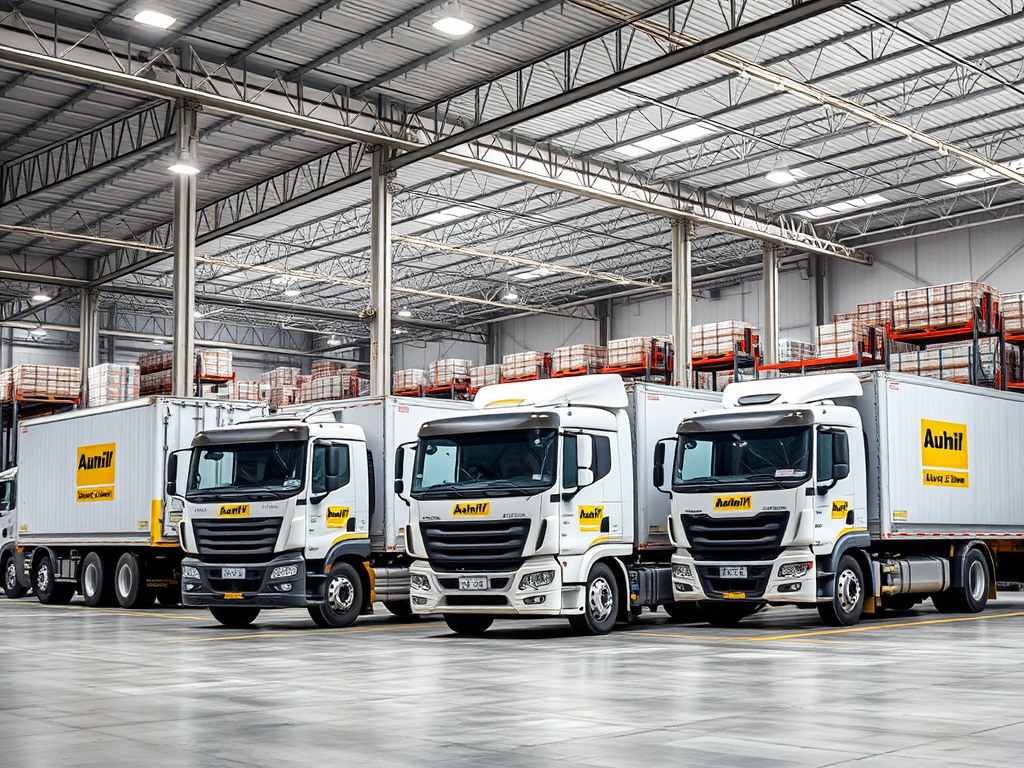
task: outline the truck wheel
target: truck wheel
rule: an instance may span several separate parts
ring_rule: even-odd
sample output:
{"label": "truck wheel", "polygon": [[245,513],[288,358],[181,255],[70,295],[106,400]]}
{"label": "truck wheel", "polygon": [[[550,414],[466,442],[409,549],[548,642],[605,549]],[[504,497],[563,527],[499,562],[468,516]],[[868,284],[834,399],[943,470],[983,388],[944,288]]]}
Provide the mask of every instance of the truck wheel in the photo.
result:
{"label": "truck wheel", "polygon": [[982,611],[987,604],[990,586],[990,579],[986,559],[979,549],[971,549],[964,558],[963,569],[964,586],[932,595],[932,601],[938,611],[944,613],[977,613]]}
{"label": "truck wheel", "polygon": [[413,616],[413,612],[410,599],[406,599],[386,601],[384,603],[385,608],[393,615],[400,618],[408,618]]}
{"label": "truck wheel", "polygon": [[572,628],[578,635],[606,635],[614,626],[619,610],[619,589],[611,569],[603,563],[597,563],[591,570],[585,589],[585,609],[583,614],[570,617],[569,621]]}
{"label": "truck wheel", "polygon": [[699,605],[701,613],[705,621],[709,624],[716,627],[732,627],[737,625],[745,618],[757,612],[763,605],[756,603],[741,603],[701,601]]}
{"label": "truck wheel", "polygon": [[73,597],[75,592],[74,586],[64,583],[57,583],[54,576],[55,572],[53,562],[49,555],[44,554],[36,562],[33,580],[37,597],[40,603],[51,605],[60,605],[69,603]]}
{"label": "truck wheel", "polygon": [[225,626],[235,628],[240,628],[248,626],[253,623],[260,613],[261,608],[239,607],[210,607],[211,614],[219,623]]}
{"label": "truck wheel", "polygon": [[4,561],[3,570],[3,583],[5,595],[9,599],[17,599],[23,597],[28,591],[18,580],[16,557],[12,555]]}
{"label": "truck wheel", "polygon": [[468,614],[443,614],[444,621],[453,632],[464,635],[473,636],[481,636],[492,624],[494,620],[492,616]]}
{"label": "truck wheel", "polygon": [[102,557],[96,552],[89,552],[84,559],[82,566],[80,590],[87,606],[96,607],[113,605],[115,601],[113,590],[113,580],[106,563]]}
{"label": "truck wheel", "polygon": [[114,589],[117,601],[120,606],[127,609],[147,608],[153,605],[155,598],[155,594],[146,588],[142,562],[139,556],[133,552],[124,552],[117,561],[114,573]]}
{"label": "truck wheel", "polygon": [[702,617],[702,611],[699,603],[695,601],[683,601],[679,602],[668,603],[663,606],[666,612],[671,619],[676,622],[684,623],[700,621]]}
{"label": "truck wheel", "polygon": [[866,597],[865,584],[861,568],[856,559],[849,555],[844,555],[840,558],[836,571],[832,599],[826,603],[819,603],[817,607],[822,621],[829,626],[852,626],[859,621]]}
{"label": "truck wheel", "polygon": [[363,589],[362,582],[355,568],[347,562],[335,562],[325,584],[323,602],[316,606],[324,623],[322,625],[314,619],[317,625],[336,628],[347,627],[355,621],[361,612],[363,604]]}

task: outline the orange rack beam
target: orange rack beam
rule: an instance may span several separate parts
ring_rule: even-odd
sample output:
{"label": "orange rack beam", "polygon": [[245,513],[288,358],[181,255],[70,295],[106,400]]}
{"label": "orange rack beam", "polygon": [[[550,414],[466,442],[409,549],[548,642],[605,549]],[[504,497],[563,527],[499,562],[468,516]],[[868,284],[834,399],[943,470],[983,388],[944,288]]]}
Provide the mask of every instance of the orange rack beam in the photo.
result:
{"label": "orange rack beam", "polygon": [[[893,330],[890,322],[886,322],[886,334],[889,340],[917,344],[925,344],[974,340],[976,329],[975,319],[971,318],[967,323],[954,325],[930,327],[922,330],[905,331]],[[994,330],[987,330],[977,329],[978,337],[997,335],[999,332],[998,327]]]}
{"label": "orange rack beam", "polygon": [[863,355],[852,355],[843,357],[831,358],[821,358],[786,362],[767,365],[758,365],[758,370],[772,370],[787,371],[820,368],[851,368],[864,367],[884,364],[884,359]]}

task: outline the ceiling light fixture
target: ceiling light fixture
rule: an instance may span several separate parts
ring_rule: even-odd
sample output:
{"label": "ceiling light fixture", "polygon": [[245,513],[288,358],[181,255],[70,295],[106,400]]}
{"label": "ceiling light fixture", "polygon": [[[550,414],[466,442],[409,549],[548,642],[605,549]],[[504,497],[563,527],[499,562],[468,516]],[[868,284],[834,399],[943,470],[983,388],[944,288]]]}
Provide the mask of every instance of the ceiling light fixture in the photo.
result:
{"label": "ceiling light fixture", "polygon": [[36,303],[40,303],[50,301],[52,297],[46,294],[42,293],[37,293],[31,297],[31,301]]}
{"label": "ceiling light fixture", "polygon": [[447,208],[441,209],[424,215],[420,218],[424,221],[435,224],[445,224],[468,216],[477,212],[473,209],[460,206],[452,206]]}
{"label": "ceiling light fixture", "polygon": [[178,20],[174,17],[158,11],[150,10],[143,10],[134,15],[134,21],[140,24],[153,27],[160,29],[167,29]]}
{"label": "ceiling light fixture", "polygon": [[335,336],[331,336],[327,341],[327,345],[331,346],[335,346],[341,343],[339,339]]}
{"label": "ceiling light fixture", "polygon": [[873,206],[890,201],[884,195],[876,193],[871,195],[827,204],[796,213],[801,217],[808,218],[826,218],[853,209]]}
{"label": "ceiling light fixture", "polygon": [[37,338],[42,338],[48,335],[46,330],[41,327],[36,327],[30,331],[30,336]]}
{"label": "ceiling light fixture", "polygon": [[507,301],[518,301],[519,297],[514,288],[509,288],[503,298]]}
{"label": "ceiling light fixture", "polygon": [[200,170],[195,164],[190,152],[187,150],[183,150],[180,158],[175,161],[172,165],[168,166],[168,170],[176,174],[188,176],[198,174]]}
{"label": "ceiling light fixture", "polygon": [[614,149],[614,152],[631,158],[662,151],[695,141],[713,133],[715,129],[708,125],[701,123],[694,123],[685,126],[654,135]]}
{"label": "ceiling light fixture", "polygon": [[287,297],[296,297],[301,295],[301,290],[296,287],[292,287],[284,290],[283,295]]}
{"label": "ceiling light fixture", "polygon": [[407,309],[400,309],[397,314],[399,317],[406,318],[412,317],[412,312]]}
{"label": "ceiling light fixture", "polygon": [[514,279],[522,281],[530,281],[556,274],[556,270],[541,266],[527,271],[515,273],[511,275]]}
{"label": "ceiling light fixture", "polygon": [[786,185],[794,183],[801,179],[806,178],[807,174],[798,169],[787,169],[783,168],[774,170],[765,175],[765,179],[777,185]]}

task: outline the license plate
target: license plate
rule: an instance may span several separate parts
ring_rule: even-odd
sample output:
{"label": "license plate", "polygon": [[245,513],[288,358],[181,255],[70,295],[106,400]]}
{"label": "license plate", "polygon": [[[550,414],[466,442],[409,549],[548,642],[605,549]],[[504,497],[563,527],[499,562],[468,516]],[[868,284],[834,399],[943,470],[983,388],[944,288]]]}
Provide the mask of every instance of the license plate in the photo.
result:
{"label": "license plate", "polygon": [[720,567],[720,578],[747,578],[747,567]]}
{"label": "license plate", "polygon": [[233,600],[241,600],[244,598],[242,593],[229,592],[224,594],[224,599]]}
{"label": "license plate", "polygon": [[459,590],[486,590],[488,587],[487,577],[461,577],[459,580]]}
{"label": "license plate", "polygon": [[746,597],[745,592],[724,592],[722,596],[725,599],[745,599]]}
{"label": "license plate", "polygon": [[222,579],[244,579],[246,576],[246,572],[244,568],[222,568]]}

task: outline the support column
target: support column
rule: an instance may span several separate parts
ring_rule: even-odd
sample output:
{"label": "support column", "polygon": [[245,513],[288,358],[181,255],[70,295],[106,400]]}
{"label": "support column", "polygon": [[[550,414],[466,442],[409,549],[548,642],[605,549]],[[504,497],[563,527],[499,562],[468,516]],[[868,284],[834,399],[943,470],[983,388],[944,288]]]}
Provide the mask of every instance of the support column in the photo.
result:
{"label": "support column", "polygon": [[83,403],[87,402],[88,394],[88,368],[99,364],[99,318],[98,291],[82,288],[80,292],[79,362],[82,380],[82,393]]}
{"label": "support column", "polygon": [[781,247],[776,244],[765,242],[763,248],[762,326],[760,336],[761,356],[764,364],[775,364],[778,360],[779,322],[779,263]]}
{"label": "support column", "polygon": [[596,304],[596,310],[599,326],[599,345],[606,347],[610,341],[612,330],[611,331],[612,309],[612,299],[601,299]]}
{"label": "support column", "polygon": [[370,393],[374,397],[390,394],[392,390],[391,358],[392,352],[391,309],[391,286],[393,273],[391,232],[392,216],[392,194],[389,186],[388,149],[382,146],[374,148],[371,182],[371,258],[370,263],[371,285],[370,307],[368,313],[370,317]]}
{"label": "support column", "polygon": [[[822,255],[817,255],[812,258],[813,278],[812,276],[815,301],[815,313],[814,322],[815,326],[819,326],[825,324],[826,310],[826,292],[825,288],[826,268],[826,257]],[[812,329],[812,342],[813,338],[814,329]]]}
{"label": "support column", "polygon": [[692,222],[685,220],[672,220],[672,331],[674,339],[674,382],[677,386],[692,387],[692,341],[691,336],[692,314],[692,243],[694,235],[694,228]]}
{"label": "support column", "polygon": [[498,353],[499,339],[499,329],[497,323],[493,323],[488,326],[485,359],[485,364],[488,365],[498,364],[500,361]]}
{"label": "support column", "polygon": [[[195,364],[194,326],[195,286],[196,186],[196,175],[176,173],[173,182],[174,215],[173,222],[173,248],[174,268],[173,291],[173,348],[172,352],[173,396],[178,397],[194,396],[193,376]],[[194,164],[196,156],[198,104],[180,99],[177,109],[177,128],[175,159],[178,164]]]}

